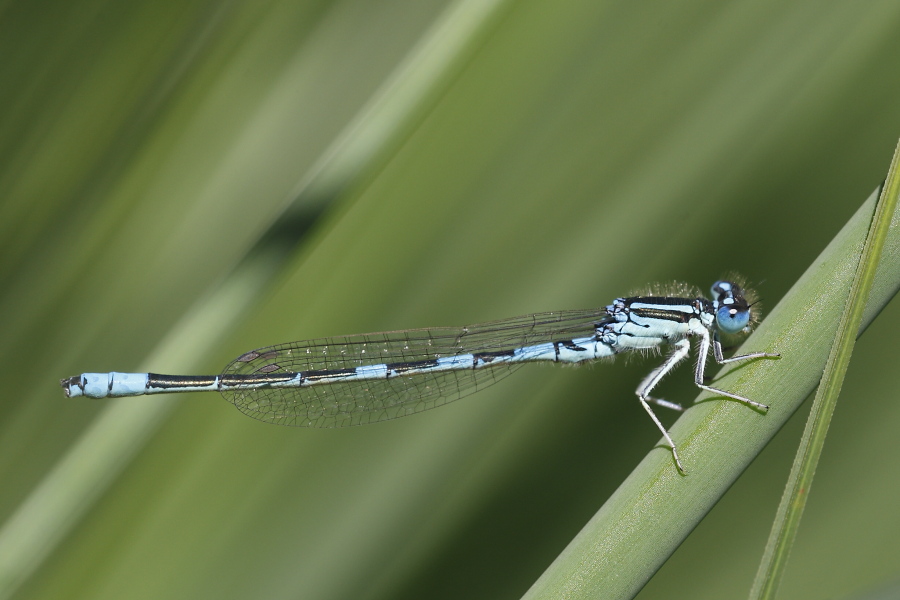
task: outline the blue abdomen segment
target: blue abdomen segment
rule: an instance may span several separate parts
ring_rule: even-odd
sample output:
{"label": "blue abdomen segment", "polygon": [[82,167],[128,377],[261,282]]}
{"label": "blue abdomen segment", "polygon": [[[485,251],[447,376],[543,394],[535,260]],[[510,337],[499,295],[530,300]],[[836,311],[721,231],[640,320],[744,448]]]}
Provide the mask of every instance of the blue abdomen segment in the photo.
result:
{"label": "blue abdomen segment", "polygon": [[149,373],[125,373],[111,372],[109,373],[85,373],[78,376],[63,380],[63,386],[68,396],[73,397],[84,396],[94,398],[143,395],[147,393]]}

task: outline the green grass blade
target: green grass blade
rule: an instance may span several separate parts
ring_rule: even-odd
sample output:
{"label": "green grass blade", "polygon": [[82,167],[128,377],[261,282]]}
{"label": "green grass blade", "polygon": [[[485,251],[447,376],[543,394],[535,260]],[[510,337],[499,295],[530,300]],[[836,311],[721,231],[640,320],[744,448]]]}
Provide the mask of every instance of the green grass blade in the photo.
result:
{"label": "green grass blade", "polygon": [[[678,475],[669,451],[661,444],[648,455],[524,596],[528,598],[632,598],[703,518],[818,384],[843,310],[876,201],[875,195],[869,198],[742,347],[742,352],[775,351],[782,353],[782,360],[768,360],[724,370],[716,379],[716,385],[772,406],[767,414],[757,413],[740,404],[700,395],[701,403],[687,412],[671,430],[688,471],[687,477]],[[867,326],[900,288],[900,222],[894,215],[863,320]]]}
{"label": "green grass blade", "polygon": [[770,599],[775,597],[787,564],[809,493],[859,330],[867,300],[873,284],[880,256],[890,229],[891,220],[895,213],[900,186],[900,173],[898,169],[900,150],[898,145],[869,230],[845,311],[842,316],[839,329],[811,410],[781,503],[778,510],[763,557],[750,594],[751,599]]}

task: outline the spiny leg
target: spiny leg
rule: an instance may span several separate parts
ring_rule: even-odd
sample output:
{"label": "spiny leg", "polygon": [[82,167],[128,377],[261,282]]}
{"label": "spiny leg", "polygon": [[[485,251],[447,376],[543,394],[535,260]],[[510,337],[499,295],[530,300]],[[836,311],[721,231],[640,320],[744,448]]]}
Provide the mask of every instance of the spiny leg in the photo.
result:
{"label": "spiny leg", "polygon": [[636,391],[636,393],[646,401],[662,407],[680,412],[685,410],[681,404],[673,402],[664,399],[649,396],[650,393],[668,372],[670,371],[688,355],[690,350],[689,345],[685,342],[686,347],[683,353],[680,349],[682,342],[674,343],[675,349],[666,359],[665,362],[653,370],[644,378]]}
{"label": "spiny leg", "polygon": [[[697,334],[700,336],[698,358],[695,370],[695,385],[703,390],[734,399],[756,408],[767,411],[768,406],[745,397],[703,384],[706,359],[711,345],[709,332],[704,330]],[[779,358],[779,354],[755,353],[737,356],[727,359],[723,357],[720,343],[717,334],[713,342],[714,355],[717,363],[720,364],[756,358]]]}
{"label": "spiny leg", "polygon": [[674,459],[679,470],[683,474],[687,474],[678,455],[676,446],[667,431],[653,411],[648,402],[653,402],[662,406],[676,406],[680,409],[681,407],[665,401],[652,398],[648,395],[667,373],[688,356],[690,349],[690,341],[682,340],[674,344],[675,348],[663,364],[652,371],[642,382],[637,389],[636,393],[642,405],[662,434],[671,449]]}
{"label": "spiny leg", "polygon": [[718,364],[723,364],[745,360],[759,358],[779,358],[782,356],[777,353],[768,353],[760,352],[742,355],[734,356],[730,358],[724,358],[721,342],[720,343],[718,332],[716,332],[713,339],[714,358]]}

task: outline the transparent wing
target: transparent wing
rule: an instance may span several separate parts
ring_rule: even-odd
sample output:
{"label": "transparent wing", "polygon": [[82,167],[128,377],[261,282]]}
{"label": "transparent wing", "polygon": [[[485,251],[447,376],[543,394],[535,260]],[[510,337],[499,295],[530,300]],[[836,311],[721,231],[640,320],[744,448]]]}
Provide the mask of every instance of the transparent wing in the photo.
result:
{"label": "transparent wing", "polygon": [[[509,350],[544,343],[588,336],[609,317],[604,309],[541,313],[459,328],[431,328],[316,339],[261,348],[238,357],[225,368],[223,375],[314,371],[357,368],[362,366],[431,360],[458,355]],[[328,385],[291,388],[263,388],[226,391],[222,394],[242,412],[259,420],[293,426],[322,427],[341,427],[382,421],[420,412],[452,401],[491,385],[522,364],[500,362],[494,367],[423,373],[377,380],[337,381]]]}

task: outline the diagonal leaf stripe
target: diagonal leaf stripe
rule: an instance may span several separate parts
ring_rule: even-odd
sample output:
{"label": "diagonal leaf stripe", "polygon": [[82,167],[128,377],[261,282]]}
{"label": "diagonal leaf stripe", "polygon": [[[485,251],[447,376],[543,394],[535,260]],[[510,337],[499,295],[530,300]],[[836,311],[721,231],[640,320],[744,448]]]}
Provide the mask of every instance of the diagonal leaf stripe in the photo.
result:
{"label": "diagonal leaf stripe", "polygon": [[[699,404],[686,412],[670,432],[681,448],[688,475],[680,477],[663,445],[656,446],[523,597],[528,599],[549,598],[631,598],[638,592],[710,510],[819,383],[856,268],[877,198],[873,193],[742,347],[741,352],[778,351],[783,359],[723,369],[716,384],[770,405],[768,414],[758,414],[738,404],[701,394]],[[863,331],[900,288],[900,220],[894,215],[862,322]]]}

